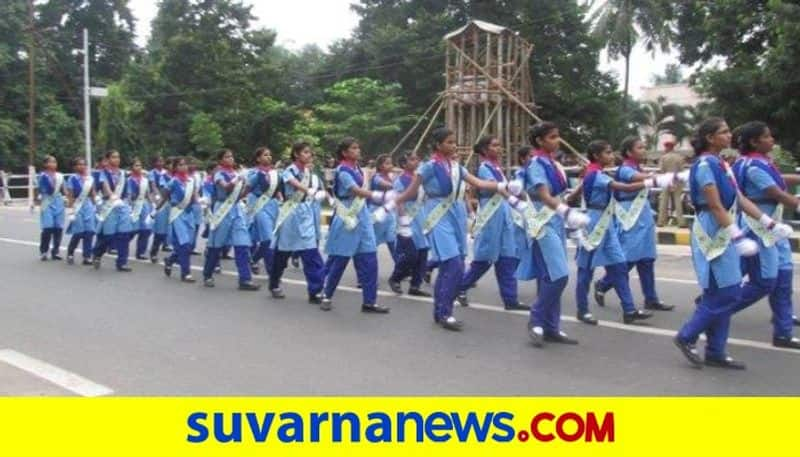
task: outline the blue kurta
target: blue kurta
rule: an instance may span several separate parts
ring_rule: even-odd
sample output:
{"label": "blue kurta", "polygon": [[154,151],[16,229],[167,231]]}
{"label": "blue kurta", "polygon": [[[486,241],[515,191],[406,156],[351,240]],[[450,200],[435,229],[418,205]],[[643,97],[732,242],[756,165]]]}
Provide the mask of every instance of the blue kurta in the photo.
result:
{"label": "blue kurta", "polygon": [[[275,191],[257,213],[251,215],[251,222],[250,231],[253,242],[258,243],[272,240],[272,235],[279,208],[279,201],[274,197],[280,190],[278,183],[275,183]],[[271,185],[269,170],[264,170],[259,168],[252,171],[248,178],[248,185],[250,189],[248,196],[248,207],[253,208],[256,202],[263,194],[269,190]],[[275,179],[279,180],[277,174]]]}
{"label": "blue kurta", "polygon": [[[148,179],[152,188],[159,192],[166,189],[171,178],[165,170],[152,169],[148,174]],[[161,210],[154,217],[152,229],[155,234],[165,235],[168,231],[169,205],[164,205]]]}
{"label": "blue kurta", "polygon": [[[522,214],[515,214],[515,210],[511,209],[510,213],[514,228],[514,238],[516,246],[516,257],[520,259],[530,259],[532,241],[527,234],[527,225]],[[521,180],[519,182],[524,182],[526,170],[521,167],[514,172],[515,179]]]}
{"label": "blue kurta", "polygon": [[127,186],[126,193],[129,200],[129,204],[131,208],[132,222],[132,230],[135,231],[151,230],[152,226],[147,221],[149,215],[152,211],[153,207],[148,197],[149,189],[145,189],[145,195],[143,205],[138,217],[134,221],[133,216],[133,212],[135,203],[139,195],[141,182],[132,176],[127,179]]}
{"label": "blue kurta", "polygon": [[[375,222],[374,225],[375,240],[378,245],[385,243],[394,243],[396,240],[396,217],[394,212],[389,212],[386,217],[382,222]],[[370,188],[371,191],[384,191],[385,189],[380,185],[380,181],[386,181],[380,175],[375,175],[371,177]],[[373,212],[382,205],[369,201],[368,204]]]}
{"label": "blue kurta", "polygon": [[[133,230],[131,218],[131,208],[125,200],[127,195],[123,188],[120,198],[121,204],[115,208],[112,209],[101,225],[99,232],[104,235],[109,235],[129,233]],[[100,173],[101,186],[106,183],[112,195],[117,186],[126,186],[122,179],[122,170],[114,171],[107,169]],[[108,197],[103,196],[104,205],[110,204]],[[102,212],[102,207],[99,207],[98,212]]]}
{"label": "blue kurta", "polygon": [[[467,223],[465,205],[458,203],[464,196],[460,196],[427,235],[428,243],[430,247],[430,260],[443,262],[455,257],[465,257],[467,253],[466,230]],[[424,202],[424,212],[426,216],[442,201],[459,189],[453,189],[450,171],[451,162],[431,160],[421,165],[416,172],[421,177],[423,188],[427,197]],[[459,168],[459,176],[458,183],[462,182],[467,173],[464,167],[456,164]]]}
{"label": "blue kurta", "polygon": [[[87,194],[86,198],[78,211],[75,215],[75,219],[67,226],[67,234],[78,234],[86,232],[94,232],[96,227],[96,211],[94,203],[91,197],[91,189]],[[68,189],[76,202],[80,195],[84,187],[87,183],[77,175],[71,175],[66,184]]]}
{"label": "blue kurta", "polygon": [[[343,219],[335,213],[331,222],[325,247],[327,255],[351,257],[357,254],[376,252],[376,239],[375,230],[373,230],[372,215],[366,203],[356,216],[358,223],[352,230],[348,230]],[[354,189],[362,187],[364,177],[363,173],[359,167],[354,168],[346,164],[340,164],[335,171],[333,191],[337,199],[348,208],[352,205],[355,198]]]}
{"label": "blue kurta", "polygon": [[[410,197],[410,200],[406,201],[404,205],[406,215],[416,210],[417,211],[411,223],[412,234],[411,238],[417,250],[423,249],[427,249],[429,246],[426,238],[422,232],[422,225],[426,216],[422,208],[425,204],[422,202],[418,203],[417,200],[419,191]],[[405,173],[394,180],[393,189],[400,195],[411,183],[413,179],[413,175]]]}
{"label": "blue kurta", "polygon": [[[208,246],[212,248],[221,248],[227,246],[251,246],[251,242],[244,205],[240,201],[233,204],[228,212],[216,228],[210,231],[208,239]],[[215,192],[215,197],[213,205],[213,211],[216,212],[228,197],[230,193],[224,189],[223,184],[231,182],[238,174],[234,171],[219,170],[214,174]],[[189,212],[194,221],[193,209],[189,208]]]}
{"label": "blue kurta", "polygon": [[[479,261],[497,262],[500,257],[518,258],[517,246],[515,238],[515,231],[511,213],[512,209],[504,198],[498,208],[479,233],[475,235],[475,239],[473,247],[473,261]],[[491,162],[485,161],[479,165],[477,173],[478,178],[489,181],[506,182],[505,176],[500,168]],[[478,190],[477,195],[482,209],[495,194],[494,192]]]}
{"label": "blue kurta", "polygon": [[[704,186],[713,185],[717,187],[724,206],[727,210],[735,203],[736,195],[736,186],[726,174],[724,163],[717,156],[703,154],[691,168],[690,177],[690,191],[694,205],[697,210],[696,219],[709,237],[713,237],[722,229],[708,210],[703,208],[707,203],[703,191]],[[729,244],[723,254],[709,262],[699,249],[696,237],[692,234],[691,239],[692,259],[698,282],[703,289],[709,288],[712,271],[717,285],[721,288],[740,284],[742,279],[740,264],[740,258],[733,243]]]}
{"label": "blue kurta", "polygon": [[[576,261],[578,266],[582,268],[591,268],[626,263],[626,259],[620,244],[616,219],[612,215],[612,221],[598,246],[591,253],[581,246],[577,248]],[[592,171],[585,175],[583,192],[587,207],[587,211],[590,221],[585,230],[590,234],[598,222],[605,209],[610,203],[612,192],[611,185],[613,181],[610,177],[601,171]]]}
{"label": "blue kurta", "polygon": [[[313,206],[305,196],[277,230],[276,237],[272,241],[272,247],[282,251],[301,251],[318,248],[317,232]],[[297,164],[292,164],[283,171],[282,176],[285,203],[291,200],[298,191],[292,185],[288,184],[289,179],[294,179],[301,183],[306,173],[311,173],[309,169],[301,170]]]}
{"label": "blue kurta", "polygon": [[[176,246],[190,244],[194,241],[194,235],[196,227],[196,222],[192,208],[191,202],[169,225],[170,229],[167,238],[169,244]],[[186,184],[177,178],[173,178],[167,183],[166,188],[169,193],[169,204],[165,205],[167,214],[169,214],[170,208],[179,206],[186,194]]]}
{"label": "blue kurta", "polygon": [[[644,259],[656,259],[656,235],[654,214],[648,198],[636,222],[630,230],[624,232],[619,225],[619,240],[628,262],[637,262]],[[638,165],[626,162],[618,168],[615,179],[620,182],[632,183],[635,175],[640,172]],[[617,203],[627,210],[631,207],[633,200],[639,192],[628,192],[616,191],[615,196]]]}
{"label": "blue kurta", "polygon": [[[552,282],[568,276],[569,272],[566,253],[566,236],[563,218],[556,214],[545,224],[539,238],[532,240],[530,255],[526,258],[522,258],[517,273],[518,279],[528,280],[536,278],[547,279]],[[533,202],[534,207],[538,212],[544,206],[538,199],[538,188],[545,185],[553,196],[559,196],[567,190],[566,178],[549,157],[537,156],[527,162],[524,175],[524,187]]]}
{"label": "blue kurta", "polygon": [[42,198],[41,202],[40,225],[42,229],[60,229],[64,228],[65,216],[65,210],[64,199],[62,189],[56,187],[56,175],[51,175],[45,172],[41,172],[37,178],[39,192]]}

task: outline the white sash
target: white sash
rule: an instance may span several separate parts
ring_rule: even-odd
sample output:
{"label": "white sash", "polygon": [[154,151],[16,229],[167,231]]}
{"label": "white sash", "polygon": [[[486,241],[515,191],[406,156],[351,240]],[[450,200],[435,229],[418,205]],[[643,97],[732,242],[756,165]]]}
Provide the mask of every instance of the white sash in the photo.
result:
{"label": "white sash", "polygon": [[648,189],[642,189],[633,200],[629,209],[627,210],[618,202],[615,203],[615,213],[620,223],[622,231],[627,231],[631,230],[638,220],[640,215],[646,204],[648,204],[648,197],[649,193]]}
{"label": "white sash", "polygon": [[608,230],[613,222],[613,218],[615,211],[615,201],[612,199],[606,207],[597,223],[592,231],[581,245],[586,250],[590,252],[595,250],[599,246]]}
{"label": "white sash", "polygon": [[143,175],[139,183],[139,191],[137,196],[133,203],[134,203],[131,216],[131,220],[134,222],[138,221],[145,203],[149,189],[149,183],[146,177]]}
{"label": "white sash", "polygon": [[236,184],[234,188],[226,199],[220,206],[216,212],[212,213],[210,220],[210,229],[213,230],[218,226],[227,215],[233,206],[237,204],[245,181],[240,179]]}
{"label": "white sash", "polygon": [[191,203],[194,192],[195,183],[194,179],[189,179],[186,184],[184,190],[184,194],[183,199],[179,202],[177,206],[172,206],[170,209],[169,218],[168,220],[170,224],[175,221],[180,215]]}
{"label": "white sash", "polygon": [[[763,243],[767,247],[771,247],[775,245],[778,240],[774,234],[759,221],[746,214],[743,214],[745,223],[756,235],[760,237]],[[775,209],[775,210],[771,216],[772,219],[779,222],[783,220],[784,205],[778,204]]]}
{"label": "white sash", "polygon": [[54,176],[53,183],[53,193],[44,197],[41,203],[41,210],[44,211],[44,209],[50,206],[61,193],[62,188],[63,184],[63,174],[56,172]]}
{"label": "white sash", "polygon": [[93,187],[94,183],[93,177],[91,175],[87,175],[85,179],[81,179],[82,187],[80,193],[73,203],[74,214],[78,214],[87,200],[88,196],[91,191]]}
{"label": "white sash", "polygon": [[[273,237],[277,232],[278,230],[285,221],[294,211],[306,195],[296,189],[295,191],[290,199],[286,200],[280,207],[273,231]],[[306,187],[310,188],[312,174],[310,170],[306,171],[301,184]]]}
{"label": "white sash", "polygon": [[[104,222],[113,209],[112,200],[119,200],[121,197],[123,192],[126,185],[126,179],[124,170],[120,169],[120,176],[119,180],[114,189],[112,195],[115,198],[110,198],[105,202],[101,211],[97,213],[97,218],[100,222]],[[105,171],[100,172],[105,174]]]}
{"label": "white sash", "polygon": [[[334,196],[334,201],[335,213],[337,217],[341,218],[347,230],[350,231],[354,230],[358,223],[358,214],[362,209],[366,202],[366,198],[356,196],[351,203],[350,207],[348,207],[342,202]],[[373,177],[365,173],[363,177],[362,189],[367,190],[369,187],[369,182]]]}
{"label": "white sash", "polygon": [[463,192],[463,184],[460,178],[460,166],[458,162],[454,161],[450,161],[450,168],[452,191],[449,196],[441,201],[428,215],[423,224],[423,234],[427,235],[448,211]]}
{"label": "white sash", "polygon": [[269,180],[269,186],[259,198],[255,201],[253,205],[249,210],[249,215],[253,215],[257,214],[272,197],[276,190],[278,185],[278,174],[277,170],[271,170],[268,172]]}

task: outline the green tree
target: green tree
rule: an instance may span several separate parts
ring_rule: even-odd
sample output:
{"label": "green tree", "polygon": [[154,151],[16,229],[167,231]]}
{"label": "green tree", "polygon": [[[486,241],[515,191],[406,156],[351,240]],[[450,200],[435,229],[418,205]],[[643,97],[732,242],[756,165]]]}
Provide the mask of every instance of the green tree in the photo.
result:
{"label": "green tree", "polygon": [[136,120],[140,114],[142,108],[140,103],[130,100],[121,85],[116,84],[108,87],[108,95],[101,101],[99,111],[99,121],[96,147],[101,150],[114,149],[128,153],[136,153],[144,160],[147,156],[142,149],[138,126]]}
{"label": "green tree", "polygon": [[685,82],[685,80],[680,64],[669,64],[665,67],[664,74],[660,75],[654,75],[651,80],[654,85],[658,85],[679,84]]}
{"label": "green tree", "polygon": [[189,129],[189,138],[199,156],[208,157],[215,151],[223,147],[222,128],[207,113],[198,113],[193,116],[191,122]]}
{"label": "green tree", "polygon": [[676,136],[679,142],[691,134],[693,126],[691,112],[684,106],[666,103],[662,96],[657,100],[642,103],[634,112],[633,119],[642,135],[648,150],[655,150],[657,146],[659,137],[665,132],[669,132]]}

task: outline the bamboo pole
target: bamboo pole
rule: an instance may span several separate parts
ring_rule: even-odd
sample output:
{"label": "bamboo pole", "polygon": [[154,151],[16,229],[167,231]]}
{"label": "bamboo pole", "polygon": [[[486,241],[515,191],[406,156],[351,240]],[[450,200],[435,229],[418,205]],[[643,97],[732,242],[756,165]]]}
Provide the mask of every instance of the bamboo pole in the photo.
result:
{"label": "bamboo pole", "polygon": [[[433,109],[436,104],[442,100],[444,96],[444,92],[440,93],[434,101],[418,119],[414,125],[404,136],[392,150],[390,154],[393,157],[402,144],[406,141],[422,122],[426,115]],[[442,105],[440,103],[440,110]]]}
{"label": "bamboo pole", "polygon": [[444,105],[446,100],[442,100],[439,107],[431,118],[430,122],[421,136],[418,142],[413,150],[414,153],[417,153],[425,138],[434,124]]}

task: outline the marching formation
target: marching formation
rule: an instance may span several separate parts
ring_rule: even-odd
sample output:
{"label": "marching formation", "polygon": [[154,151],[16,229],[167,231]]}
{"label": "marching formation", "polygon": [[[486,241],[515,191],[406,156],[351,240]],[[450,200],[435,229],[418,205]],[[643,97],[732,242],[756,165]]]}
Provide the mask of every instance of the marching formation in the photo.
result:
{"label": "marching formation", "polygon": [[[132,159],[129,172],[120,168],[120,152],[110,150],[92,171],[82,158],[73,159],[70,178],[58,173],[56,159],[48,155],[37,184],[41,206],[41,260],[61,260],[59,250],[64,229],[70,237],[65,261],[73,266],[78,245],[82,244],[82,263],[100,269],[104,253],[116,251],[115,270],[129,273],[129,247],[135,238],[135,258],[158,263],[160,250],[170,252],[163,260],[163,273],[170,278],[176,265],[182,282],[194,283],[189,258],[197,253],[198,237],[206,238],[201,285],[214,288],[221,259],[234,255],[240,290],[260,290],[252,278],[263,265],[272,299],[285,299],[280,280],[291,258],[303,265],[309,302],[329,311],[345,269],[352,258],[362,295],[362,313],[387,314],[391,309],[378,303],[378,247],[385,243],[394,262],[388,285],[397,295],[404,292],[402,281],[409,280],[408,295],[431,296],[421,285],[432,269],[438,270],[433,285],[433,320],[444,329],[459,331],[464,326],[454,313],[454,304],[469,306],[468,291],[493,267],[503,304],[507,310],[530,310],[528,336],[537,348],[549,343],[578,344],[560,328],[561,300],[569,278],[567,237],[577,244],[575,296],[577,320],[592,326],[599,323],[590,310],[590,291],[596,305],[605,306],[605,294],[613,289],[621,302],[623,323],[634,324],[675,306],[660,301],[655,284],[656,239],[654,214],[648,198],[651,189],[687,184],[696,214],[691,231],[691,250],[697,280],[702,289],[693,314],[673,340],[690,364],[742,369],[745,365],[729,356],[725,347],[732,315],[766,297],[773,313],[773,345],[800,350],[800,341],[792,335],[798,321],[792,312],[792,255],[788,239],[793,229],[781,222],[784,208],[795,210],[800,202],[787,188],[800,182],[800,175],[781,175],[768,156],[775,142],[767,125],[752,121],[732,132],[723,119],[711,118],[699,125],[693,143],[697,158],[689,171],[653,175],[642,170],[646,149],[640,138],[625,138],[620,148],[624,162],[609,174],[615,160],[610,143],[594,140],[585,151],[589,160],[579,185],[570,191],[565,170],[555,158],[561,142],[558,126],[544,121],[531,127],[528,146],[516,150],[517,170],[507,177],[499,163],[503,146],[497,137],[483,137],[473,147],[480,162],[474,174],[461,164],[454,133],[444,128],[434,130],[431,158],[424,162],[413,151],[398,158],[402,173],[394,177],[392,156],[378,156],[374,171],[360,168],[361,148],[356,138],[344,138],[335,151],[338,163],[330,187],[315,174],[312,146],[301,142],[291,146],[291,164],[282,170],[273,169],[270,149],[258,148],[250,171],[237,168],[232,150],[221,150],[204,177],[186,157],[155,158],[148,173],[139,159]],[[538,295],[530,306],[519,302],[518,281],[536,281]],[[643,306],[637,308],[629,283],[629,272],[636,267],[644,297]],[[718,157],[734,140],[741,156],[732,167]],[[326,238],[322,236],[322,203],[334,208]],[[695,346],[701,333],[708,338],[703,358]],[[474,237],[471,262],[466,266],[469,234]],[[603,267],[604,275],[594,281],[594,269]],[[477,199],[477,208],[471,208],[468,193]]]}

